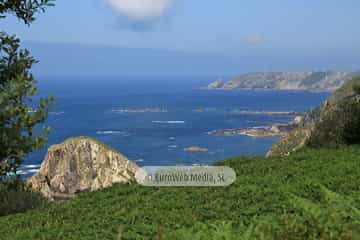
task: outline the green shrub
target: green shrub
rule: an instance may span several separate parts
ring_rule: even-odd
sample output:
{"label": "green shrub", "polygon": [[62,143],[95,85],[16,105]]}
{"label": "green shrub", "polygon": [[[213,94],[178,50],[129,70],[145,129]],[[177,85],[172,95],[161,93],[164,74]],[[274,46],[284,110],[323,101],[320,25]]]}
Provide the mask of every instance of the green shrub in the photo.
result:
{"label": "green shrub", "polygon": [[353,90],[355,94],[360,94],[360,84],[357,84],[353,86]]}
{"label": "green shrub", "polygon": [[337,109],[327,114],[321,119],[316,122],[313,130],[311,135],[307,142],[307,145],[313,147],[335,147],[340,145],[344,143],[342,138],[342,134],[346,117],[345,118],[344,113],[341,109]]}
{"label": "green shrub", "polygon": [[346,144],[350,145],[351,144],[359,144],[360,142],[360,104],[359,102],[354,100],[354,101],[349,102],[347,105],[343,106],[345,112],[348,117],[345,122],[344,125],[344,130],[342,133],[342,138]]}
{"label": "green shrub", "polygon": [[341,145],[345,145],[360,144],[360,104],[357,98],[350,98],[344,100],[340,103],[333,109],[326,112],[315,124],[314,129],[311,136],[308,141],[308,145],[312,147],[337,147]]}
{"label": "green shrub", "polygon": [[38,192],[34,192],[26,186],[26,185],[23,181],[18,179],[13,180],[9,181],[0,184],[0,216],[2,216],[24,212],[28,210],[37,208],[42,207],[46,205],[46,201],[42,195]]}

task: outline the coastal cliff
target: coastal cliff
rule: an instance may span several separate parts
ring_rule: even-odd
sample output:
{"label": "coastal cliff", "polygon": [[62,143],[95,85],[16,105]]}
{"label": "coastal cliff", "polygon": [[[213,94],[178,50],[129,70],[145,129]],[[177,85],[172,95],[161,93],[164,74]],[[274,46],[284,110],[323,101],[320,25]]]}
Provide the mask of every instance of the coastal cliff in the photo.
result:
{"label": "coastal cliff", "polygon": [[289,155],[305,146],[316,147],[328,147],[344,145],[350,145],[355,143],[359,143],[360,131],[360,77],[356,77],[349,81],[348,81],[323,103],[318,107],[307,113],[299,124],[299,126],[285,135],[284,135],[282,139],[271,148],[267,154],[267,157],[280,156],[284,156]]}
{"label": "coastal cliff", "polygon": [[289,90],[299,90],[322,91],[334,91],[340,87],[346,81],[359,74],[354,72],[338,72],[332,71],[320,72],[310,71],[308,72],[259,72],[243,74],[227,82],[222,80],[218,80],[208,85],[207,89],[223,89],[227,90],[236,89],[266,89]]}
{"label": "coastal cliff", "polygon": [[40,191],[47,198],[51,200],[72,198],[76,193],[87,191],[93,191],[110,186],[115,183],[127,183],[135,181],[135,173],[139,167],[120,153],[108,146],[91,138],[85,137],[78,137],[69,139],[62,143],[57,145],[51,146],[48,150],[39,172],[28,180],[34,190]]}

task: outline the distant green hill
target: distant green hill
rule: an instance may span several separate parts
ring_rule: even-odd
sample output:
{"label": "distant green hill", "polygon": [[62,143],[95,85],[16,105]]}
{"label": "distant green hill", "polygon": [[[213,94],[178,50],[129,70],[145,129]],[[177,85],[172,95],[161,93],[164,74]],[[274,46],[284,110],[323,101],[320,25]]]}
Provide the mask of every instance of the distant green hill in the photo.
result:
{"label": "distant green hill", "polygon": [[296,129],[286,135],[276,144],[271,149],[266,156],[287,155],[305,146],[319,147],[320,146],[331,146],[336,147],[341,145],[354,144],[360,143],[360,93],[359,89],[360,83],[360,77],[355,77],[352,80],[345,82],[343,86],[336,91],[322,105],[311,111],[306,115],[302,124]]}
{"label": "distant green hill", "polygon": [[285,158],[244,157],[231,159],[219,163],[233,168],[237,174],[237,181],[228,188],[155,188],[132,185],[116,185],[110,188],[96,192],[80,194],[77,198],[61,203],[55,203],[43,209],[32,210],[25,213],[0,218],[0,239],[24,240],[39,239],[76,240],[89,239],[205,239],[225,240],[233,239],[360,239],[360,145],[338,149],[305,149]]}

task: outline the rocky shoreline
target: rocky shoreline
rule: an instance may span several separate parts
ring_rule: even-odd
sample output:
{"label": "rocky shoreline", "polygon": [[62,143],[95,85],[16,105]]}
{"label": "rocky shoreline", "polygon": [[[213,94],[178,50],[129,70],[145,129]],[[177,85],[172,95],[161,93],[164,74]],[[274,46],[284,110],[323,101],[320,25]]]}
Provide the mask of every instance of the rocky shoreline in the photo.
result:
{"label": "rocky shoreline", "polygon": [[249,128],[222,129],[211,131],[206,134],[212,135],[221,136],[229,136],[242,135],[260,138],[284,136],[284,135],[298,127],[303,120],[303,116],[298,116],[294,118],[294,120],[286,124],[274,124],[270,126],[253,127]]}
{"label": "rocky shoreline", "polygon": [[298,115],[303,115],[303,113],[292,111],[262,111],[244,110],[231,110],[230,113],[238,114],[251,115],[295,115],[300,116]]}

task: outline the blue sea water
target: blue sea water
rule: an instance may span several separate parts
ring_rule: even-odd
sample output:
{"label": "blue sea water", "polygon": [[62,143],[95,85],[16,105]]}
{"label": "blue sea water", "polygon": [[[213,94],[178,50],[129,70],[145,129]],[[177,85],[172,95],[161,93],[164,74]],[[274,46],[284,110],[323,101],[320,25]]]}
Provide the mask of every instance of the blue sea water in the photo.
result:
{"label": "blue sea water", "polygon": [[[275,123],[286,123],[292,120],[294,116],[249,115],[236,113],[236,110],[293,111],[306,111],[320,104],[330,94],[296,91],[241,90],[225,91],[219,90],[211,91],[198,89],[210,82],[213,78],[169,78],[165,79],[143,78],[65,78],[49,78],[40,85],[40,95],[46,95],[50,92],[56,99],[56,104],[53,108],[46,122],[53,129],[48,137],[48,144],[41,150],[28,156],[25,161],[23,168],[28,176],[35,172],[41,163],[46,153],[46,148],[50,145],[61,142],[70,137],[79,136],[90,136],[110,145],[141,166],[148,165],[173,165],[210,164],[222,159],[243,155],[263,155],[279,138],[256,138],[245,136],[220,136],[208,135],[207,132],[219,129],[252,127],[269,125]],[[118,109],[144,109],[146,108],[159,108],[167,111],[159,112],[132,113],[112,111]],[[208,148],[209,152],[193,153],[184,151],[184,147],[199,146]],[[204,109],[204,112],[196,112],[195,109]]]}

